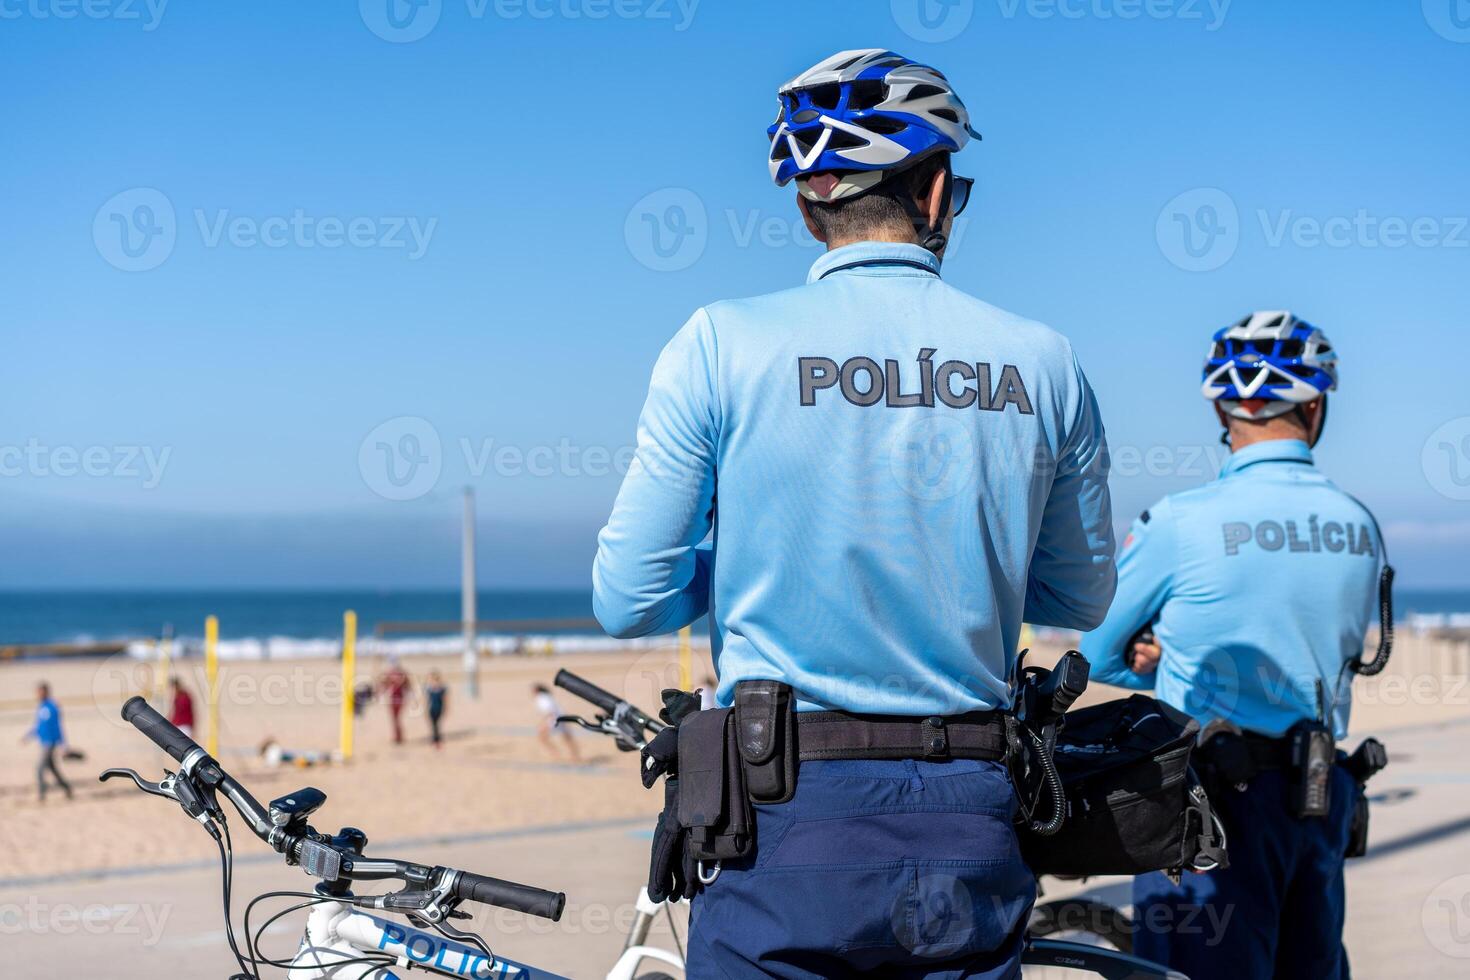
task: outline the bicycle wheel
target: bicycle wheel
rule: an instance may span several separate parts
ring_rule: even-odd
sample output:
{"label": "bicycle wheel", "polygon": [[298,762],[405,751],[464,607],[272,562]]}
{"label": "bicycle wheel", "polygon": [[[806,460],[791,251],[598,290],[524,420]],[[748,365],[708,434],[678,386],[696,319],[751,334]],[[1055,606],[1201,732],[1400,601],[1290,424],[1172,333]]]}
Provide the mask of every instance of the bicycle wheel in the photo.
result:
{"label": "bicycle wheel", "polygon": [[1128,916],[1112,906],[1096,900],[1072,898],[1043,903],[1034,909],[1028,927],[1028,934],[1038,937],[1075,939],[1083,942],[1094,940],[1104,943],[1121,952],[1129,953],[1133,951],[1133,922]]}

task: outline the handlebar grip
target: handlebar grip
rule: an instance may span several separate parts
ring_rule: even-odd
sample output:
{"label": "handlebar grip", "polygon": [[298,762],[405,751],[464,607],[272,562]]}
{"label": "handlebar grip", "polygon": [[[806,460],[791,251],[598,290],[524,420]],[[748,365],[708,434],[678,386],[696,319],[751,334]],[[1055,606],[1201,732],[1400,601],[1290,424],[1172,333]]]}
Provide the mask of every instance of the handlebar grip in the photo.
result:
{"label": "handlebar grip", "polygon": [[141,696],[135,696],[125,703],[121,712],[122,718],[133,725],[176,761],[182,764],[191,752],[201,747],[156,711]]}
{"label": "handlebar grip", "polygon": [[562,688],[575,696],[587,701],[610,715],[616,712],[618,706],[624,700],[562,668],[558,672],[554,680],[555,686]]}
{"label": "handlebar grip", "polygon": [[563,913],[566,897],[564,893],[547,891],[542,889],[467,872],[460,872],[453,893],[460,898],[558,921]]}

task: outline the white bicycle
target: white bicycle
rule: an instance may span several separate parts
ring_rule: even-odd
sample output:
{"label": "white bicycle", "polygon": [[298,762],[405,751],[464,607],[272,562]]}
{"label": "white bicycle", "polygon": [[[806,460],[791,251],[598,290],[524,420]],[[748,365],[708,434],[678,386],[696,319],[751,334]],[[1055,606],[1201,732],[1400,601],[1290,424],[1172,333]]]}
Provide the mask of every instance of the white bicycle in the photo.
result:
{"label": "white bicycle", "polygon": [[[559,974],[496,955],[480,936],[457,929],[451,921],[470,917],[459,906],[477,902],[558,921],[565,907],[565,894],[445,867],[363,855],[367,835],[349,826],[330,836],[311,829],[307,820],[327,799],[321,791],[308,788],[262,805],[197,744],[136,696],[123,705],[122,715],[180,764],[156,784],[130,769],[107,769],[100,778],[128,777],[144,792],[172,800],[209,832],[220,850],[227,941],[241,971],[230,980],[259,980],[262,967],[285,969],[289,980],[397,980],[402,970],[475,980],[569,980]],[[314,892],[275,891],[255,897],[244,912],[244,949],[236,939],[231,911],[233,847],[220,795],[229,801],[255,835],[319,881]],[[683,957],[642,946],[660,907],[641,895],[627,948],[607,980],[633,980],[637,964],[647,957],[681,968]],[[290,960],[268,957],[259,950],[259,938],[276,920],[310,908],[301,944]],[[354,882],[399,881],[405,887],[389,894],[356,897],[351,891]],[[252,930],[251,916],[259,902],[297,898]],[[397,915],[407,919],[408,925],[373,913]]]}

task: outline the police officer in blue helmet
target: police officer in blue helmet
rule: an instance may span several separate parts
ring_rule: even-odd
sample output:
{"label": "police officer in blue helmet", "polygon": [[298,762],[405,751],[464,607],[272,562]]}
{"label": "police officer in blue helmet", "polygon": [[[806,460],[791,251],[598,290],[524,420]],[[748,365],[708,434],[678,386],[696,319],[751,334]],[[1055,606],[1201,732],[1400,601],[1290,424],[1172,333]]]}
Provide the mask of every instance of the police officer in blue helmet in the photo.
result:
{"label": "police officer in blue helmet", "polygon": [[1349,974],[1341,937],[1344,921],[1344,864],[1357,803],[1356,784],[1334,743],[1347,735],[1353,676],[1357,673],[1376,595],[1388,600],[1383,543],[1372,514],[1315,468],[1312,453],[1325,425],[1329,393],[1338,387],[1337,354],[1322,331],[1287,311],[1256,312],[1215,334],[1203,374],[1203,396],[1212,401],[1231,452],[1217,481],[1159,500],[1135,522],[1119,556],[1119,592],[1104,624],[1083,639],[1094,680],[1145,690],[1196,718],[1206,728],[1197,759],[1228,836],[1229,867],[1204,873],[1186,873],[1177,885],[1158,872],[1135,879],[1136,953],[1200,980],[1218,977],[1339,978]]}
{"label": "police officer in blue helmet", "polygon": [[651,745],[645,766],[679,774],[655,834],[649,890],[653,898],[692,898],[689,978],[1016,977],[1034,886],[1012,825],[1018,802],[1005,765],[1004,710],[1022,621],[1081,630],[1100,624],[1113,594],[1115,575],[1104,432],[1093,393],[1065,337],[966,295],[941,279],[941,258],[971,182],[954,175],[949,159],[972,139],[968,113],[944,74],[887,50],[860,50],[834,55],[781,87],[768,164],[779,186],[795,181],[808,227],[829,248],[795,289],[700,308],[660,354],[639,423],[637,455],[599,539],[594,571],[595,614],[610,633],[626,638],[673,631],[707,615],[718,678],[717,709],[697,712],[668,691],[665,717],[678,723],[677,767]]}

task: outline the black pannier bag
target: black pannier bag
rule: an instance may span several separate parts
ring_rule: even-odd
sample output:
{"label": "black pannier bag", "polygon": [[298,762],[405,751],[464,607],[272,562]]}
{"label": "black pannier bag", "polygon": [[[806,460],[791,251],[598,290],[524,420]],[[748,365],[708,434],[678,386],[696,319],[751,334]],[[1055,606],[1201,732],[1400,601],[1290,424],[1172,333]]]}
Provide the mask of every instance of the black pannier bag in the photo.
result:
{"label": "black pannier bag", "polygon": [[1153,871],[1208,870],[1225,865],[1225,842],[1206,795],[1189,764],[1200,726],[1192,718],[1154,699],[1140,694],[1069,712],[1057,739],[1054,760],[1065,793],[1065,819],[1058,833],[1048,836],[1022,834],[1022,848],[1034,873],[1071,876],[1138,874]]}

